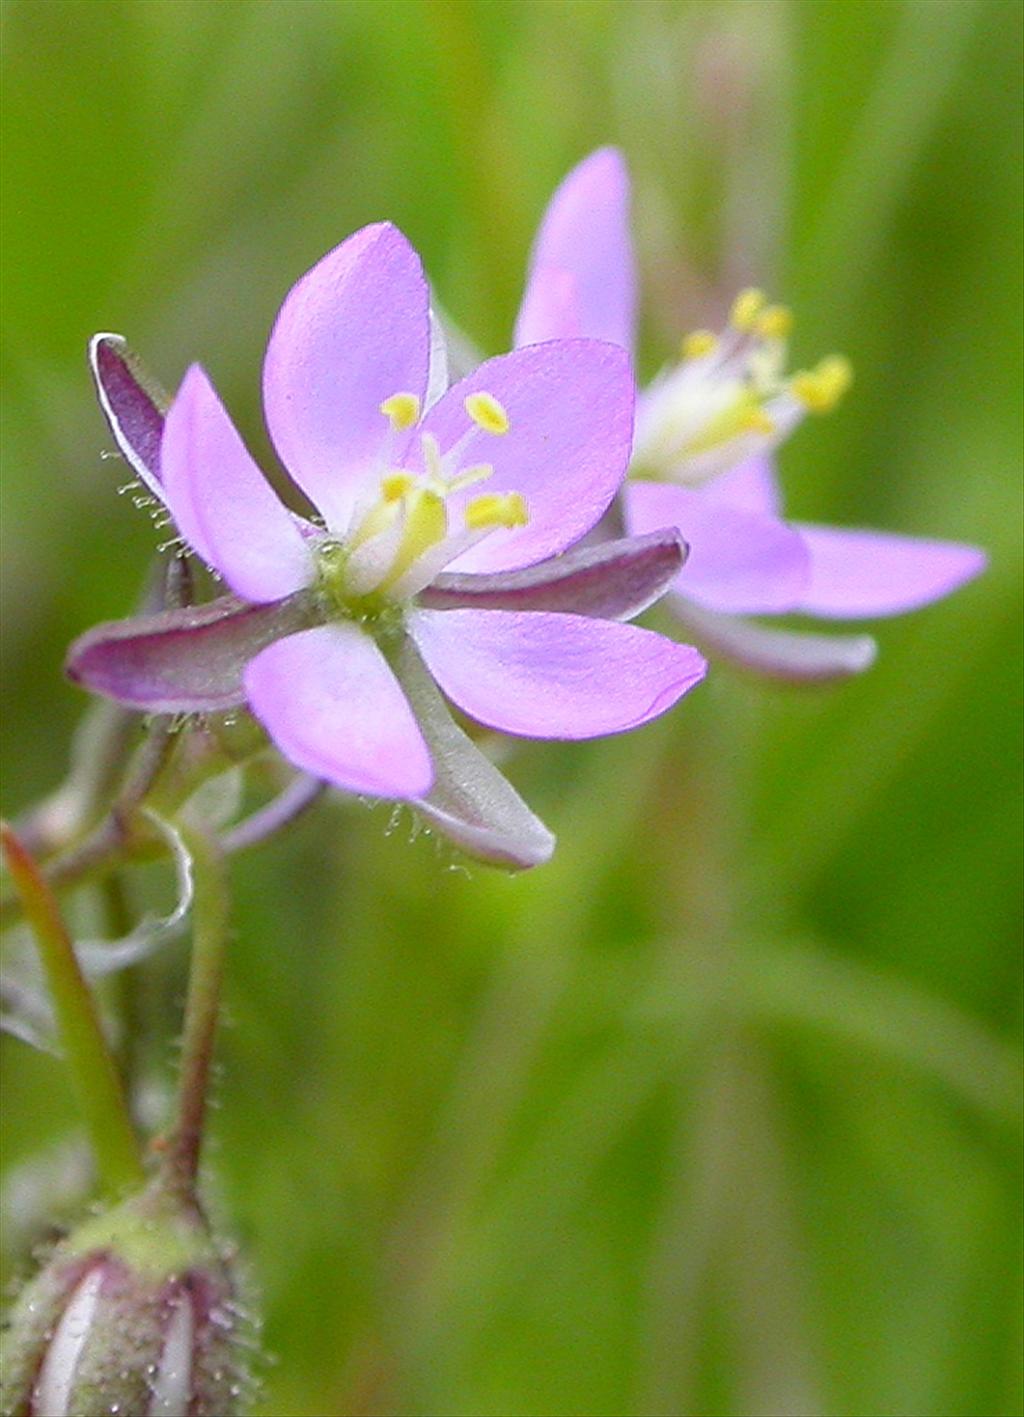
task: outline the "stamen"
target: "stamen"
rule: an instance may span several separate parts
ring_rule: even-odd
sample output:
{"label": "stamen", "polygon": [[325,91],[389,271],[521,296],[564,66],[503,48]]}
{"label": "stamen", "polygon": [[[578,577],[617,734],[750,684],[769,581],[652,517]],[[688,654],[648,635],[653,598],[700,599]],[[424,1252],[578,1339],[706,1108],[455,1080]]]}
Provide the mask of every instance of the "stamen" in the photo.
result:
{"label": "stamen", "polygon": [[396,432],[412,427],[420,420],[421,402],[417,395],[407,392],[398,392],[383,401],[379,406],[379,411],[387,417]]}
{"label": "stamen", "polygon": [[821,361],[818,367],[818,378],[823,381],[835,400],[837,401],[847,392],[853,381],[853,370],[851,362],[843,355],[831,355]]}
{"label": "stamen", "polygon": [[827,413],[834,409],[851,384],[853,376],[852,366],[844,356],[834,355],[821,361],[815,370],[798,372],[791,380],[790,387],[794,395],[812,412]]}
{"label": "stamen", "polygon": [[493,464],[479,464],[466,469],[449,480],[445,490],[449,493],[460,491],[486,480],[493,475]]}
{"label": "stamen", "polygon": [[766,339],[786,339],[791,332],[793,324],[793,316],[791,310],[783,305],[770,305],[758,315],[754,324],[754,333]]}
{"label": "stamen", "polygon": [[390,497],[386,493],[371,505],[350,536],[348,542],[349,548],[353,550],[385,531],[393,524],[401,509],[401,495]]}
{"label": "stamen", "polygon": [[437,439],[433,434],[424,433],[421,438],[421,443],[427,478],[438,484],[443,483],[443,462],[439,444]]}
{"label": "stamen", "polygon": [[481,390],[467,396],[463,402],[467,413],[474,423],[484,431],[496,435],[504,435],[510,430],[510,423],[508,415],[502,404],[490,394]]}
{"label": "stamen", "polygon": [[730,316],[730,322],[735,329],[748,334],[754,330],[756,322],[766,303],[766,297],[760,289],[751,287],[743,290],[737,296],[733,304]]}
{"label": "stamen", "polygon": [[681,355],[684,360],[692,360],[701,358],[713,352],[718,344],[718,337],[708,329],[698,329],[685,335],[681,344]]}
{"label": "stamen", "polygon": [[410,474],[399,470],[384,477],[381,484],[383,499],[387,502],[393,502],[398,501],[415,486],[415,478]]}
{"label": "stamen", "polygon": [[754,433],[766,436],[772,436],[776,430],[776,424],[763,408],[757,407],[749,410],[743,415],[740,430],[747,433]]}
{"label": "stamen", "polygon": [[740,391],[733,400],[716,415],[706,421],[698,433],[684,445],[684,454],[691,456],[706,453],[723,446],[742,434],[752,433],[770,436],[776,431],[774,423],[765,412],[758,395],[753,389],[747,388]]}
{"label": "stamen", "polygon": [[467,503],[464,513],[465,526],[472,530],[494,527],[512,528],[526,525],[529,519],[526,501],[519,492],[503,493],[485,493]]}

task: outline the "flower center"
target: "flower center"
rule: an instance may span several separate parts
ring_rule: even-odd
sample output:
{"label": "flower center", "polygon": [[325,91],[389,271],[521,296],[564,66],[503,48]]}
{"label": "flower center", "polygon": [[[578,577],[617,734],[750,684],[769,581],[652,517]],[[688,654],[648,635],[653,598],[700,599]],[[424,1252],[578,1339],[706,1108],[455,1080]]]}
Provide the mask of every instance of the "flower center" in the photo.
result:
{"label": "flower center", "polygon": [[413,393],[394,393],[379,406],[391,425],[376,494],[358,503],[344,538],[326,537],[316,548],[318,588],[331,613],[384,625],[394,619],[399,606],[425,587],[444,566],[498,528],[514,528],[528,523],[526,500],[517,492],[486,492],[451,506],[451,497],[493,477],[492,463],[462,464],[463,452],[481,431],[493,437],[505,436],[511,426],[505,409],[494,396],[482,391],[467,396],[464,405],[472,426],[444,453],[433,433],[420,433],[421,472],[388,465],[395,435],[416,426],[420,419],[420,401]]}
{"label": "flower center", "polygon": [[813,369],[786,375],[787,341],[793,322],[788,307],[768,304],[761,290],[747,289],[736,296],[725,331],[695,330],[684,337],[681,348],[682,362],[656,382],[648,392],[639,411],[635,461],[642,474],[700,484],[757,451],[774,446],[809,412],[826,413],[835,407],[851,383],[852,373],[848,360],[835,354],[823,360]]}

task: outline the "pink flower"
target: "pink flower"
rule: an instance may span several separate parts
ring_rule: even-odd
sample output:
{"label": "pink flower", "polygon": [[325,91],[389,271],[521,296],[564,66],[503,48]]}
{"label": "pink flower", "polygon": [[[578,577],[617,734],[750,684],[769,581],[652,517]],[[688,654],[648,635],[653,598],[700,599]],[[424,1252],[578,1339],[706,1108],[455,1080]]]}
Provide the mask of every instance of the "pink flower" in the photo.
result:
{"label": "pink flower", "polygon": [[627,354],[614,344],[584,338],[526,347],[487,362],[449,390],[420,260],[394,226],[364,227],[326,256],[288,293],[271,335],[264,363],[264,407],[271,438],[291,477],[320,515],[315,522],[298,517],[281,503],[254,463],[201,367],[190,368],[161,428],[162,411],[116,336],[97,336],[91,352],[102,403],[122,452],[169,510],[186,544],[222,577],[232,594],[205,606],[96,628],[71,647],[67,671],[84,686],[146,711],[218,711],[245,702],[280,750],[298,767],[349,791],[415,801],[433,821],[486,855],[524,865],[549,855],[552,839],[451,719],[434,684],[479,723],[529,738],[583,738],[632,729],[664,711],[704,676],[705,664],[695,650],[620,622],[656,599],[678,570],[685,552],[673,531],[567,552],[600,519],[618,490],[629,458],[634,393]]}
{"label": "pink flower", "polygon": [[[638,399],[632,480],[622,489],[626,529],[635,534],[674,524],[691,550],[672,587],[671,600],[682,622],[708,647],[766,673],[793,678],[829,678],[865,670],[875,657],[875,642],[867,635],[839,637],[790,631],[749,622],[744,615],[800,613],[835,621],[899,614],[942,598],[981,572],[987,562],[983,551],[965,544],[785,522],[770,453],[808,413],[831,409],[850,381],[849,366],[837,355],[791,377],[784,374],[789,312],[750,289],[736,298],[727,332],[697,331],[684,342],[682,362],[666,371]],[[549,205],[537,237],[517,329],[517,342],[597,335],[632,350],[634,323],[634,265],[629,230],[629,178],[620,153],[602,148],[568,174]]]}

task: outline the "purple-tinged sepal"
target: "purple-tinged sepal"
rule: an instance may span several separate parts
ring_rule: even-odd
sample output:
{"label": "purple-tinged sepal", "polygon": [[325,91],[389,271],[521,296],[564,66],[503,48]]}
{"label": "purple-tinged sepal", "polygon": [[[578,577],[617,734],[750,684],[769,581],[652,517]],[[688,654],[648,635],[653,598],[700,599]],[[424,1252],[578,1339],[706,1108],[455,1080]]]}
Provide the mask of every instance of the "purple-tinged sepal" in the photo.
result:
{"label": "purple-tinged sepal", "polygon": [[868,634],[832,635],[773,627],[730,614],[717,613],[698,606],[681,595],[672,595],[671,602],[687,634],[692,636],[698,645],[712,655],[767,677],[790,682],[825,683],[852,677],[869,669],[877,657],[876,641]]}
{"label": "purple-tinged sepal", "polygon": [[90,340],[88,352],[90,366],[102,410],[120,452],[149,491],[162,501],[163,492],[160,468],[160,448],[165,414],[170,402],[166,394],[144,369],[121,335],[110,333],[99,333]]}
{"label": "purple-tinged sepal", "polygon": [[394,663],[395,672],[414,711],[433,760],[435,780],[429,793],[411,804],[430,828],[449,840],[464,853],[485,863],[515,871],[545,864],[553,854],[556,838],[519,796],[511,784],[456,723],[412,642],[406,639]]}
{"label": "purple-tinged sepal", "polygon": [[300,592],[279,602],[252,605],[227,595],[200,606],[193,606],[101,624],[83,634],[70,647],[65,665],[67,676],[83,687],[141,711],[155,713],[222,712],[242,704],[245,699],[243,668],[258,652],[277,639],[316,624],[315,603],[308,594]]}
{"label": "purple-tinged sepal", "polygon": [[578,548],[522,570],[488,573],[441,573],[419,596],[420,605],[433,609],[465,608],[563,612],[604,619],[631,620],[657,601],[672,583],[687,558],[687,547],[677,530],[670,528],[638,536]]}
{"label": "purple-tinged sepal", "polygon": [[3,1412],[14,1417],[80,1417],[84,1414],[122,1413],[140,1417],[233,1417],[247,1400],[250,1381],[246,1356],[252,1347],[251,1320],[242,1316],[231,1252],[214,1240],[198,1207],[157,1184],[80,1226],[59,1245],[42,1271],[25,1287],[15,1306],[3,1346]]}

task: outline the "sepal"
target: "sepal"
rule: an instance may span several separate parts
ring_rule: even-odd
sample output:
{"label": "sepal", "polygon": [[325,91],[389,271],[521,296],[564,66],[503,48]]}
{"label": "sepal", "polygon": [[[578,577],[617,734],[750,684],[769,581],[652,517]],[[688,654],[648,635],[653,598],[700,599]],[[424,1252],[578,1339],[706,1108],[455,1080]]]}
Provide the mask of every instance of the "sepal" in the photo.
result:
{"label": "sepal", "polygon": [[241,1317],[231,1254],[214,1240],[197,1205],[158,1182],[109,1211],[89,1219],[65,1239],[18,1299],[3,1346],[2,1411],[12,1417],[92,1417],[117,1412],[140,1417],[231,1417],[240,1411],[250,1380],[244,1354],[251,1348],[250,1321]]}
{"label": "sepal", "polygon": [[468,855],[491,865],[514,871],[527,869],[548,862],[553,852],[556,838],[538,819],[507,780],[456,723],[411,640],[406,640],[392,665],[414,711],[434,765],[434,783],[428,795],[411,803],[426,823]]}
{"label": "sepal", "polygon": [[869,634],[836,635],[786,629],[759,623],[739,616],[720,614],[696,606],[682,596],[672,595],[672,607],[686,631],[707,652],[759,674],[789,682],[827,683],[852,677],[871,668],[877,654],[877,644]]}
{"label": "sepal", "polygon": [[250,660],[270,643],[315,624],[318,617],[313,597],[301,591],[282,600],[265,604],[248,604],[228,595],[204,604],[98,625],[78,638],[69,649],[64,671],[74,682],[129,707],[152,713],[220,712],[245,702],[243,671]]}
{"label": "sepal", "polygon": [[163,490],[160,472],[160,445],[169,398],[144,370],[122,336],[111,333],[99,333],[90,340],[88,353],[90,366],[101,407],[119,450],[151,493],[163,502]]}
{"label": "sepal", "polygon": [[687,546],[675,528],[666,529],[578,548],[525,569],[488,573],[441,573],[418,597],[420,605],[433,609],[470,608],[573,613],[594,618],[629,620],[644,611],[666,591],[686,561]]}

